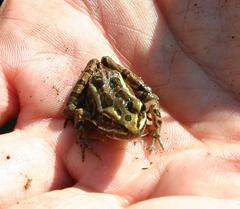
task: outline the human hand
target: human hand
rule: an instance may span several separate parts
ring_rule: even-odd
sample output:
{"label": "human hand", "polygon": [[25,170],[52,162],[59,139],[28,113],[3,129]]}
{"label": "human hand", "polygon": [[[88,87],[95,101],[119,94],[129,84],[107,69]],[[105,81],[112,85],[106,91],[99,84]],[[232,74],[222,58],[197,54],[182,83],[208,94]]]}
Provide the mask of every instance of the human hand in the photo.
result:
{"label": "human hand", "polygon": [[[18,115],[17,125],[13,132],[0,136],[0,208],[53,208],[57,207],[68,208],[177,208],[239,208],[239,145],[239,86],[238,71],[239,61],[234,57],[239,54],[238,47],[239,38],[237,32],[239,27],[237,2],[225,1],[221,4],[217,1],[163,1],[89,1],[75,1],[71,0],[55,1],[6,0],[1,12],[0,53],[0,91],[1,99],[0,108],[0,124]],[[144,79],[160,97],[162,107],[163,121],[161,139],[165,149],[163,153],[157,151],[147,157],[141,143],[134,144],[115,141],[92,142],[93,147],[102,157],[101,162],[90,153],[86,153],[86,160],[82,164],[80,149],[75,142],[75,130],[70,126],[63,130],[64,119],[62,112],[67,97],[82,70],[90,59],[94,57],[99,58],[104,55],[108,55],[127,66]]]}

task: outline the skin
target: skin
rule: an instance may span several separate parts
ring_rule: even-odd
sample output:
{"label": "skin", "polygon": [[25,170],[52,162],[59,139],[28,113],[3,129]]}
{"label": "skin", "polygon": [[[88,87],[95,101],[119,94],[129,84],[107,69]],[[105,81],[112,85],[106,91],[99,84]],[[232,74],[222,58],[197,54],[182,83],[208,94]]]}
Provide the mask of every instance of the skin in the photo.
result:
{"label": "skin", "polygon": [[[239,119],[240,115],[239,42],[238,32],[240,28],[239,17],[240,11],[237,1],[184,1],[171,0],[145,1],[91,1],[53,0],[49,1],[13,0],[6,0],[0,16],[0,99],[0,120],[1,124],[18,115],[17,125],[13,132],[0,136],[0,208],[67,208],[79,208],[80,204],[87,208],[127,208],[131,209],[150,208],[200,208],[240,208],[240,168]],[[92,145],[102,158],[102,162],[87,152],[86,161],[82,164],[80,150],[74,139],[75,133],[72,125],[63,130],[63,113],[64,103],[84,66],[93,57],[99,58],[104,55],[108,55],[118,62],[130,68],[150,85],[161,100],[163,122],[161,136],[165,152],[156,152],[149,156],[143,151],[143,144],[139,143],[111,141],[93,141]]]}

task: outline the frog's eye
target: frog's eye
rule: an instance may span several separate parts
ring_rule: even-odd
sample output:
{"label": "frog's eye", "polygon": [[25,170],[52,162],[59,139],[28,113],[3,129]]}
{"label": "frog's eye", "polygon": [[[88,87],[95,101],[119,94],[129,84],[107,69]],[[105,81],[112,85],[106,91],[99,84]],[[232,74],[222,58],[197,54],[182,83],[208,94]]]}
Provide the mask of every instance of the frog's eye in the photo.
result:
{"label": "frog's eye", "polygon": [[110,79],[110,83],[109,84],[111,88],[114,88],[118,86],[121,86],[121,82],[119,78],[115,77],[114,77]]}
{"label": "frog's eye", "polygon": [[132,113],[136,113],[137,111],[138,110],[134,107],[134,103],[132,101],[128,101],[127,104],[127,109]]}
{"label": "frog's eye", "polygon": [[123,90],[118,90],[120,91],[116,92],[115,96],[118,98],[121,98],[126,101],[127,99],[128,101],[129,95],[127,94],[128,93]]}
{"label": "frog's eye", "polygon": [[92,82],[96,88],[101,88],[104,84],[103,78],[100,76],[95,76],[92,78]]}

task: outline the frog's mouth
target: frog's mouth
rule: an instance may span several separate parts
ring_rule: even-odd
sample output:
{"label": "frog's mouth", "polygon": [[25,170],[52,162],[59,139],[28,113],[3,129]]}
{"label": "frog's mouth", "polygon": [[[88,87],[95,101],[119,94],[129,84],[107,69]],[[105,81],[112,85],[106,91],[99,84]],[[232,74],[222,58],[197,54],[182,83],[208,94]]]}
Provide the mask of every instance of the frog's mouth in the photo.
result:
{"label": "frog's mouth", "polygon": [[145,135],[144,132],[145,127],[146,125],[146,120],[142,126],[142,129],[137,129],[137,131],[133,132],[128,129],[123,125],[118,123],[118,122],[113,120],[106,115],[104,114],[100,114],[102,115],[99,115],[95,118],[88,121],[88,122],[92,124],[99,130],[103,132],[110,137],[116,139],[126,139],[126,140],[134,138]]}

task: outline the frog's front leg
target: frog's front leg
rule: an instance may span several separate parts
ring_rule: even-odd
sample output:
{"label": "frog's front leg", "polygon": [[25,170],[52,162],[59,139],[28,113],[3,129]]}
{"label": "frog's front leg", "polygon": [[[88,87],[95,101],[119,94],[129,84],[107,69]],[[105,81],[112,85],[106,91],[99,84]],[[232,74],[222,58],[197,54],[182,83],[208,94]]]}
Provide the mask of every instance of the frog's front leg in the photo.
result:
{"label": "frog's front leg", "polygon": [[97,59],[93,59],[89,61],[86,67],[83,71],[79,79],[75,85],[70,95],[65,108],[64,110],[64,114],[66,119],[64,125],[65,128],[68,120],[73,120],[75,113],[79,110],[75,110],[84,102],[84,96],[82,95],[83,91],[87,84],[89,80],[93,74],[97,69],[97,64],[98,66],[99,62]]}
{"label": "frog's front leg", "polygon": [[101,158],[97,152],[93,149],[89,142],[90,142],[90,140],[86,135],[84,129],[84,122],[86,115],[86,113],[83,108],[77,108],[79,109],[75,109],[74,116],[74,127],[76,128],[77,132],[77,142],[80,144],[82,157],[82,162],[84,162],[85,158],[85,150],[87,149],[93,153],[97,158],[101,160]]}

